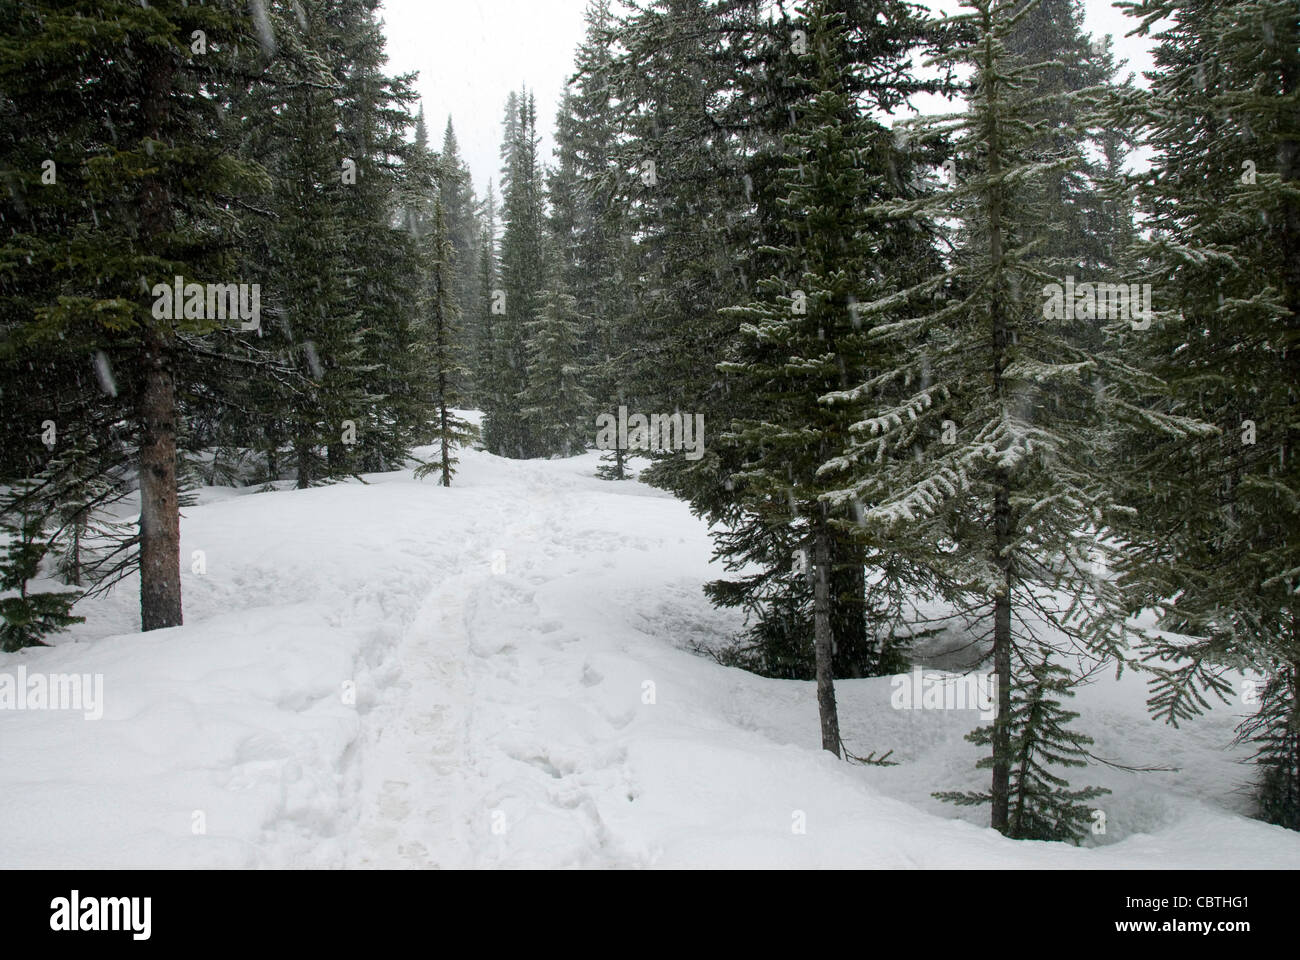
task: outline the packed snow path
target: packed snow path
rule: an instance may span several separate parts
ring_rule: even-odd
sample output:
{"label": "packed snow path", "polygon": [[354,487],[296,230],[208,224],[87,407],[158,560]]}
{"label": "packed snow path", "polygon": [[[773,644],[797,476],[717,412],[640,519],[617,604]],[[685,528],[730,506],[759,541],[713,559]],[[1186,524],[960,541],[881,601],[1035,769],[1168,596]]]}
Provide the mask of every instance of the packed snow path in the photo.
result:
{"label": "packed snow path", "polygon": [[986,811],[960,811],[930,798],[931,790],[982,788],[977,749],[961,738],[979,720],[971,712],[891,710],[888,678],[838,684],[844,736],[860,752],[894,750],[899,767],[862,769],[822,753],[811,685],[767,680],[719,666],[685,648],[725,638],[741,620],[711,608],[699,587],[717,576],[705,527],[681,504],[638,483],[595,480],[596,456],[520,464],[469,451],[451,490],[400,472],[310,491],[209,490],[183,520],[184,558],[202,550],[203,571],[185,574],[186,627],[143,635],[135,633],[133,583],[79,611],[90,618],[54,648],[0,656],[0,671],[100,673],[104,679],[104,717],[93,721],[65,711],[0,712],[0,866],[290,865],[375,867],[608,866],[901,866],[1294,867],[1300,865],[1300,835],[1246,819],[1242,753],[1226,749],[1237,712],[1228,707],[1177,732],[1145,719],[1141,678],[1099,681],[1076,700],[1099,755],[1179,771],[1137,775],[1098,766],[1079,773],[1080,781],[1107,786],[1107,831],[1084,848],[1007,841],[982,826]]}

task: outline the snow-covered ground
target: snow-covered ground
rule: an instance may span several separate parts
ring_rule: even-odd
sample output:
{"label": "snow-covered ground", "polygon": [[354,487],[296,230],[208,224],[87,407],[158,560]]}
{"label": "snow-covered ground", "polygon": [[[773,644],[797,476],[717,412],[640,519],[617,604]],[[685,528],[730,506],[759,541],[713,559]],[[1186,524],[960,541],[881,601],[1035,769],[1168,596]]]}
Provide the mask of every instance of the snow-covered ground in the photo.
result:
{"label": "snow-covered ground", "polygon": [[[683,504],[638,483],[595,480],[596,454],[560,461],[511,462],[467,450],[451,490],[400,471],[310,491],[209,489],[183,519],[186,627],[137,634],[135,583],[78,608],[88,619],[49,648],[0,655],[0,672],[101,674],[105,687],[102,719],[67,711],[0,711],[0,866],[435,866],[1300,867],[1300,835],[1247,819],[1245,751],[1228,747],[1238,711],[1226,707],[1177,731],[1146,719],[1144,679],[1105,677],[1085,688],[1072,704],[1101,758],[1177,770],[1138,774],[1094,764],[1073,777],[1115,791],[1098,801],[1107,829],[1084,846],[1008,841],[985,827],[987,808],[959,809],[930,798],[933,789],[984,789],[978,749],[962,739],[980,721],[973,711],[893,710],[888,678],[837,683],[844,738],[858,754],[893,749],[897,767],[864,767],[838,762],[821,750],[812,685],[758,678],[687,651],[692,644],[719,642],[740,626],[739,615],[712,609],[699,587],[717,576],[705,527]],[[188,572],[195,550],[203,550],[206,572]]]}

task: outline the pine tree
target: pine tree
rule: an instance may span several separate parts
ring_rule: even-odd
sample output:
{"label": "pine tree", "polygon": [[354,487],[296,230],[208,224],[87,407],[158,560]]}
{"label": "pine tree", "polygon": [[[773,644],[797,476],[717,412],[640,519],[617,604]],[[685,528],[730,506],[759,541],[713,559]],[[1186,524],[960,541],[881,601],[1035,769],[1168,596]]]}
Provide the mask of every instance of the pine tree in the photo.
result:
{"label": "pine tree", "polygon": [[[1025,145],[1025,156],[1058,165],[1021,189],[1034,191],[1025,206],[1041,210],[1041,220],[1025,230],[1028,240],[1036,244],[1032,263],[1061,282],[1069,274],[1082,281],[1115,276],[1124,266],[1123,260],[1132,234],[1127,205],[1116,204],[1106,191],[1107,182],[1124,163],[1124,142],[1116,127],[1096,130],[1094,103],[1113,78],[1117,68],[1107,43],[1091,39],[1083,29],[1083,8],[1079,0],[1039,0],[1006,36],[1008,60],[1032,69],[1022,89],[1009,92],[1015,99],[1014,116],[1038,125],[1040,133]],[[1098,347],[1102,338],[1095,335],[1092,346]]]}
{"label": "pine tree", "polygon": [[343,271],[344,312],[357,318],[356,352],[351,354],[354,406],[345,418],[357,424],[355,443],[340,442],[335,433],[327,447],[330,476],[339,477],[362,469],[383,470],[401,464],[425,434],[430,413],[428,369],[419,361],[420,328],[416,311],[417,287],[412,281],[418,259],[410,233],[402,228],[399,205],[412,147],[408,140],[409,108],[414,101],[413,76],[389,76],[385,71],[385,39],[379,15],[379,0],[344,0],[327,5],[330,31],[313,35],[313,41],[328,52],[326,62],[340,86],[338,162],[354,164],[355,178],[339,173],[344,252]]}
{"label": "pine tree", "polygon": [[489,452],[520,459],[539,455],[539,447],[521,412],[527,385],[527,323],[536,315],[546,280],[543,249],[544,235],[542,172],[537,157],[536,109],[534,96],[525,90],[512,99],[519,113],[506,126],[506,136],[514,138],[505,144],[507,166],[502,183],[504,232],[501,243],[500,266],[505,313],[493,317],[493,357],[494,403],[485,413],[483,438]]}
{"label": "pine tree", "polygon": [[1187,637],[1152,635],[1144,653],[1156,673],[1150,703],[1153,714],[1176,725],[1233,692],[1225,672],[1252,666],[1270,677],[1259,713],[1239,730],[1257,751],[1261,816],[1300,830],[1300,760],[1295,679],[1300,672],[1300,619],[1296,599],[1300,583],[1300,426],[1294,413],[1300,378],[1296,357],[1300,323],[1300,120],[1294,106],[1300,81],[1300,25],[1294,3],[1269,1],[1227,5],[1196,0],[1162,0],[1129,6],[1141,33],[1155,39],[1150,91],[1128,91],[1115,110],[1154,150],[1153,169],[1134,183],[1149,235],[1136,245],[1143,276],[1163,301],[1150,330],[1134,336],[1133,351],[1168,387],[1154,395],[1160,410],[1213,423],[1216,434],[1171,440],[1141,429],[1126,434],[1122,481],[1135,510],[1120,574],[1132,608],[1154,607],[1160,627]]}
{"label": "pine tree", "polygon": [[459,353],[460,311],[456,298],[454,245],[448,233],[447,220],[440,194],[436,201],[428,235],[422,238],[427,254],[427,296],[422,307],[429,317],[428,328],[431,343],[428,355],[433,371],[435,431],[433,441],[437,448],[437,461],[418,468],[415,474],[417,480],[437,470],[442,487],[450,487],[457,459],[452,452],[454,446],[463,446],[471,437],[468,424],[451,411],[458,402],[457,385],[464,372],[457,359]]}
{"label": "pine tree", "polygon": [[585,450],[591,436],[592,399],[584,387],[576,299],[566,291],[556,271],[550,288],[544,291],[538,317],[529,324],[529,355],[528,384],[523,399],[521,414],[541,455],[571,456]]}
{"label": "pine tree", "polygon": [[476,286],[473,298],[469,302],[472,306],[467,312],[472,324],[470,339],[472,353],[473,385],[473,402],[483,411],[490,412],[498,402],[497,386],[493,379],[497,330],[494,322],[497,300],[494,295],[499,286],[499,273],[496,234],[496,207],[493,186],[489,183],[479,222]]}
{"label": "pine tree", "polygon": [[[807,94],[799,67],[800,21],[768,18],[760,3],[664,3],[649,5],[617,26],[616,46],[626,48],[609,66],[617,101],[637,103],[638,113],[625,120],[624,168],[659,160],[654,187],[636,179],[629,214],[642,266],[632,292],[637,365],[618,385],[651,405],[702,412],[707,424],[767,416],[767,398],[707,369],[730,353],[740,337],[738,314],[714,310],[751,296],[754,277],[780,279],[788,291],[801,287],[800,266],[781,250],[791,242],[784,207],[789,161],[784,140]],[[700,462],[662,455],[644,477],[686,499],[715,526],[716,553],[738,577],[712,582],[706,589],[713,602],[752,611],[757,619],[733,655],[747,667],[772,676],[811,679],[814,659],[806,638],[812,627],[813,583],[792,566],[802,538],[766,524],[739,503],[731,477],[745,467],[743,455],[714,441]],[[890,638],[906,606],[899,602],[904,571],[888,554],[864,545],[848,530],[832,528],[830,588],[837,676],[867,676],[901,667],[904,646]],[[891,111],[911,94],[944,86],[909,78],[904,67],[915,50],[932,41],[915,9],[903,3],[829,3],[844,22],[841,79],[853,100]],[[878,259],[890,274],[911,272],[920,277],[936,257],[926,236],[907,227],[883,239]],[[907,188],[911,161],[895,150],[881,149],[880,129],[868,163],[874,175],[889,177],[889,196]],[[889,575],[867,578],[868,562]]]}
{"label": "pine tree", "polygon": [[[447,233],[453,248],[451,267],[454,277],[455,300],[463,309],[474,301],[477,291],[477,258],[479,250],[479,225],[476,213],[478,207],[470,170],[463,160],[450,116],[446,125],[441,152],[441,175],[440,192],[447,224]],[[458,388],[463,390],[467,384],[461,383]]]}
{"label": "pine tree", "polygon": [[84,618],[71,615],[70,610],[80,596],[76,591],[54,592],[28,592],[28,582],[39,576],[41,563],[49,547],[40,519],[11,511],[12,503],[6,503],[6,511],[0,515],[0,533],[6,536],[5,554],[0,559],[0,592],[17,591],[17,595],[0,597],[0,651],[13,652],[30,646],[45,646],[45,637],[74,623],[84,622]]}
{"label": "pine tree", "polygon": [[[255,192],[262,184],[256,168],[235,158],[220,137],[220,100],[203,96],[244,69],[243,51],[256,48],[252,23],[242,3],[155,6],[112,0],[84,9],[43,1],[0,5],[7,26],[0,52],[0,98],[7,112],[23,118],[24,141],[5,138],[3,164],[10,189],[0,261],[19,266],[5,282],[24,292],[6,315],[7,336],[27,346],[64,340],[104,371],[113,370],[111,393],[120,398],[135,441],[141,500],[139,554],[142,626],[147,631],[181,624],[177,468],[178,403],[176,377],[194,335],[213,329],[218,321],[192,315],[173,320],[154,312],[152,289],[175,278],[229,278],[232,261],[231,199]],[[214,42],[199,46],[196,30]]]}
{"label": "pine tree", "polygon": [[[557,117],[555,136],[557,163],[548,184],[551,232],[560,255],[560,279],[574,297],[577,314],[583,318],[580,351],[587,369],[587,383],[603,413],[634,403],[630,389],[638,341],[630,296],[635,270],[625,206],[618,201],[619,179],[615,174],[619,147],[618,123],[610,74],[612,65],[611,32],[614,22],[608,0],[592,0],[585,13],[587,31],[576,57],[577,75],[566,90]],[[627,454],[615,438],[615,447],[605,454],[597,474],[612,479],[625,479]]]}
{"label": "pine tree", "polygon": [[[1010,747],[1009,810],[1005,835],[1014,839],[1078,842],[1088,833],[1094,808],[1087,802],[1112,792],[1096,786],[1073,790],[1066,779],[1054,773],[1052,769],[1087,767],[1092,739],[1067,727],[1079,714],[1061,708],[1060,698],[1073,696],[1073,681],[1068,671],[1050,661],[1050,650],[1040,661],[1023,663],[1016,677],[1009,728]],[[966,806],[992,803],[992,793],[944,792],[935,792],[934,797]],[[985,747],[994,743],[995,727],[986,725],[972,732],[966,739]],[[994,757],[984,757],[976,766],[987,769],[993,767]]]}
{"label": "pine tree", "polygon": [[[860,524],[876,538],[893,538],[901,551],[926,561],[952,597],[984,626],[976,638],[989,639],[999,701],[990,739],[992,826],[1006,834],[1012,827],[1013,696],[1028,666],[1016,651],[1070,643],[1097,660],[1124,656],[1125,612],[1117,590],[1099,569],[1113,546],[1106,533],[1118,517],[1094,437],[1111,420],[1139,421],[1174,436],[1188,436],[1204,426],[1141,408],[1132,399],[1151,382],[1104,351],[1091,351],[1077,328],[1098,323],[1089,312],[1060,311],[1048,295],[1052,278],[1035,267],[1030,239],[1045,219],[1032,185],[1068,161],[1035,158],[1044,128],[1016,113],[1021,96],[1039,65],[1012,62],[1006,40],[1033,7],[997,0],[966,0],[967,13],[945,22],[965,35],[942,59],[973,70],[968,114],[918,121],[912,129],[922,140],[951,135],[956,183],[916,202],[881,205],[900,218],[959,219],[963,224],[949,268],[911,288],[860,304],[859,315],[870,321],[894,313],[871,333],[902,362],[832,399],[864,405],[844,457],[828,464],[828,471],[846,469],[855,480],[830,496],[830,503],[861,504]],[[1108,327],[1131,329],[1127,318]]]}
{"label": "pine tree", "polygon": [[[856,315],[857,301],[895,279],[873,274],[870,265],[881,261],[889,231],[878,233],[861,211],[873,201],[895,194],[882,161],[892,148],[892,137],[879,124],[861,115],[846,77],[847,36],[843,15],[822,1],[804,4],[795,25],[808,37],[797,80],[806,92],[795,108],[796,123],[785,137],[785,243],[773,249],[784,259],[784,269],[757,284],[764,299],[726,311],[742,320],[742,346],[736,359],[721,364],[734,392],[754,399],[758,417],[737,417],[720,440],[743,455],[743,465],[730,476],[735,499],[769,532],[785,527],[788,539],[810,559],[815,661],[824,748],[839,754],[840,745],[833,689],[833,627],[843,602],[831,589],[837,552],[836,531],[850,525],[854,516],[849,504],[830,505],[823,496],[831,491],[822,468],[849,440],[849,428],[857,417],[849,406],[823,403],[822,398],[864,378],[882,359]],[[860,591],[852,610],[861,619]],[[861,553],[847,563],[860,571]]]}

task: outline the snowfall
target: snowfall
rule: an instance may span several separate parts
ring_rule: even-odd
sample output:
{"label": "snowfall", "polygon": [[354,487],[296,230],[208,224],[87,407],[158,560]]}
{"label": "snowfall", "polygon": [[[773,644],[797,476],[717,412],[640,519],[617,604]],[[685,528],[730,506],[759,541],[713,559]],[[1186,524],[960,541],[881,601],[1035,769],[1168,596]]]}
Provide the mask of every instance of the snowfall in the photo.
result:
{"label": "snowfall", "polygon": [[933,790],[984,790],[988,773],[974,767],[983,750],[963,738],[982,721],[975,710],[895,709],[890,678],[839,681],[836,687],[843,738],[855,754],[892,752],[892,767],[844,763],[822,750],[812,683],[762,679],[701,654],[724,646],[744,625],[742,612],[714,610],[700,588],[719,576],[706,526],[684,504],[639,482],[596,479],[597,455],[521,463],[466,449],[451,489],[403,470],[310,490],[206,487],[182,520],[185,627],[141,634],[135,581],[77,607],[86,620],[43,647],[0,656],[0,673],[96,675],[103,680],[102,718],[73,710],[0,710],[0,867],[741,867],[1300,868],[1300,834],[1249,819],[1249,748],[1232,746],[1233,730],[1248,707],[1228,704],[1176,730],[1146,716],[1146,677],[1101,674],[1070,703],[1097,756],[1145,773],[1097,762],[1069,776],[1114,791],[1096,802],[1105,824],[1081,845],[1006,840],[987,827],[987,807],[959,808],[931,797]]}

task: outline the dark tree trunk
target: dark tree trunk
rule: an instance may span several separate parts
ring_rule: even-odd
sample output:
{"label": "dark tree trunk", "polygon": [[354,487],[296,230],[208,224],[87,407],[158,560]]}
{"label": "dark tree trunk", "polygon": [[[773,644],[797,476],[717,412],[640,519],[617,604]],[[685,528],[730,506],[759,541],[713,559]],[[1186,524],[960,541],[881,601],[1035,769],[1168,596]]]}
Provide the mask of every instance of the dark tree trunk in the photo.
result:
{"label": "dark tree trunk", "polygon": [[[440,405],[440,429],[441,433],[440,444],[441,468],[442,474],[441,485],[447,488],[451,486],[450,440],[449,435],[449,417],[447,407]],[[440,375],[439,382],[440,395],[445,396],[446,385],[444,376]]]}
{"label": "dark tree trunk", "polygon": [[311,485],[312,480],[311,459],[311,448],[306,442],[295,442],[295,451],[297,470],[296,489],[308,489]]}
{"label": "dark tree trunk", "polygon": [[814,629],[817,694],[823,748],[840,757],[840,736],[834,689],[831,614],[830,573],[831,561],[831,534],[823,518],[818,522],[814,535]]}
{"label": "dark tree trunk", "polygon": [[143,381],[137,406],[137,415],[140,426],[139,472],[141,508],[140,527],[141,619],[143,631],[182,625],[179,516],[176,469],[176,408],[174,384],[162,338],[154,330],[148,330],[141,356]]}
{"label": "dark tree trunk", "polygon": [[834,533],[832,537],[832,562],[831,579],[833,651],[834,676],[838,678],[860,678],[873,675],[876,662],[866,624],[864,604],[865,570],[862,561],[862,547],[846,534]]}
{"label": "dark tree trunk", "polygon": [[[179,626],[182,622],[179,519],[176,452],[177,409],[169,348],[172,331],[150,317],[142,333],[139,353],[140,383],[135,405],[139,434],[141,624],[144,631]],[[164,139],[163,131],[175,68],[169,56],[163,55],[152,64],[145,75],[142,112],[149,135],[158,140]],[[169,230],[172,218],[170,193],[166,184],[155,175],[142,180],[140,211],[140,236],[147,250],[155,247]]]}
{"label": "dark tree trunk", "polygon": [[[994,599],[994,633],[993,656],[998,700],[992,739],[993,759],[991,792],[992,812],[991,827],[1005,834],[1009,828],[1011,748],[1010,730],[1011,708],[1011,598],[1012,578],[1009,566],[1003,560],[1003,589]],[[1006,488],[1000,488],[995,495],[995,510],[999,544],[1003,543],[1003,535],[1009,528],[1010,508]]]}
{"label": "dark tree trunk", "polygon": [[[1011,715],[1011,609],[1014,574],[1010,554],[1013,526],[1010,502],[1011,479],[1003,470],[994,476],[994,528],[992,564],[1001,572],[1000,590],[994,598],[994,633],[993,656],[997,687],[998,705],[992,736],[991,826],[1005,835],[1009,830]],[[1010,401],[1005,395],[1003,378],[1010,333],[1002,297],[1003,206],[997,85],[1002,80],[993,78],[989,98],[989,123],[986,133],[989,161],[989,236],[990,266],[994,279],[991,303],[992,379],[997,401],[1005,410]],[[994,77],[994,53],[991,45],[985,45],[985,79]],[[991,18],[985,13],[985,29],[992,29]]]}

